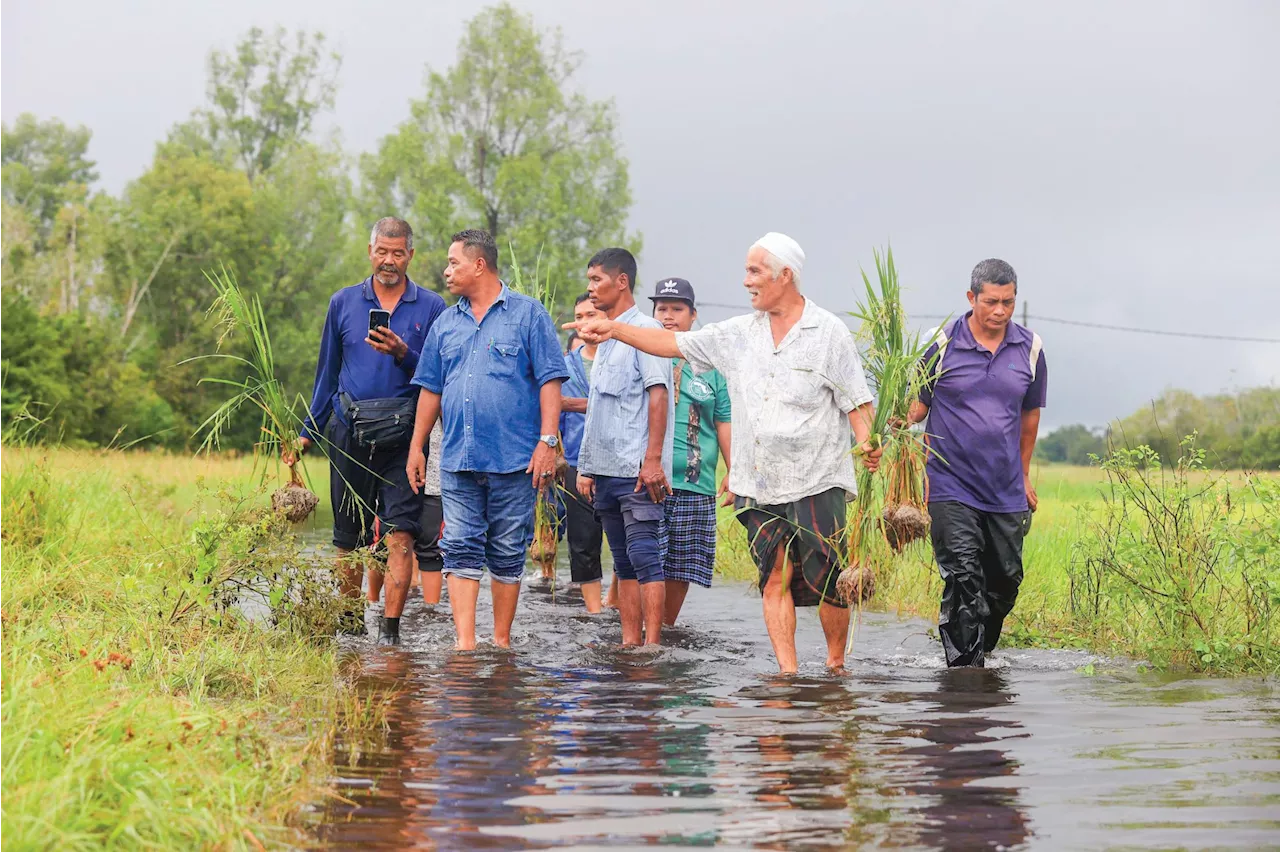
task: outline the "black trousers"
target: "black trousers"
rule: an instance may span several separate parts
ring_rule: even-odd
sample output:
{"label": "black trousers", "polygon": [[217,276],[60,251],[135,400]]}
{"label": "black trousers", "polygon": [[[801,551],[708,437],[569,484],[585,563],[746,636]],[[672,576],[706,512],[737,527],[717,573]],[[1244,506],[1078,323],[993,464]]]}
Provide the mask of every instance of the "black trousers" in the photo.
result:
{"label": "black trousers", "polygon": [[579,583],[598,581],[603,577],[601,560],[603,529],[591,505],[577,493],[576,482],[578,473],[576,467],[569,467],[566,479],[566,492],[564,499],[566,514],[567,538],[569,543],[571,578],[572,582]]}
{"label": "black trousers", "polygon": [[934,502],[929,504],[932,544],[944,586],[939,619],[939,630],[948,666],[984,666],[985,655],[996,647],[1005,617],[1013,610],[1023,576],[1022,545],[1030,520],[1030,512],[1005,514],[985,512],[957,502]]}

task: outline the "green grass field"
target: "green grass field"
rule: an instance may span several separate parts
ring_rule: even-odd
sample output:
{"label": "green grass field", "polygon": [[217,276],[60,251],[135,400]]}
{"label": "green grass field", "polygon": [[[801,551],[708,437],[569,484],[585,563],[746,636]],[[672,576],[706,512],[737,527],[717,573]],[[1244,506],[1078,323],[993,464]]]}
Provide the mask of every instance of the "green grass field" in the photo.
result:
{"label": "green grass field", "polygon": [[201,460],[157,454],[7,448],[3,454],[3,818],[5,847],[76,849],[112,847],[257,849],[298,840],[290,825],[303,803],[314,802],[328,776],[329,742],[338,725],[375,724],[343,675],[331,642],[305,641],[295,632],[269,628],[188,593],[212,531],[237,536],[236,522],[220,526],[209,519],[232,517],[233,494],[250,493],[251,464],[243,460]]}

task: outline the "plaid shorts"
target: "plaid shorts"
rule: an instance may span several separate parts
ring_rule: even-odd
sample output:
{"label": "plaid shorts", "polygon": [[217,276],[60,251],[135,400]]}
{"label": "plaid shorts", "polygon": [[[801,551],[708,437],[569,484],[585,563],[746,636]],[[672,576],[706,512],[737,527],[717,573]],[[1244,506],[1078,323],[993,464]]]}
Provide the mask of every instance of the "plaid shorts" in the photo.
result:
{"label": "plaid shorts", "polygon": [[711,586],[716,544],[716,513],[714,496],[678,490],[664,500],[665,521],[660,534],[659,551],[662,557],[665,579],[694,583],[707,588]]}

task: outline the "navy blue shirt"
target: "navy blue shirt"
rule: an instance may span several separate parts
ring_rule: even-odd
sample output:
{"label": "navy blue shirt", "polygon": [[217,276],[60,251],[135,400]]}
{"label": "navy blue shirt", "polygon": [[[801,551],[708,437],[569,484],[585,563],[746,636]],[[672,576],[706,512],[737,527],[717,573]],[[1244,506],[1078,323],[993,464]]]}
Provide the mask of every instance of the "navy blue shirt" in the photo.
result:
{"label": "navy blue shirt", "polygon": [[332,411],[346,425],[346,418],[337,399],[342,391],[355,400],[416,396],[417,391],[411,384],[424,341],[437,318],[447,307],[440,296],[407,280],[405,290],[391,314],[390,327],[409,347],[402,361],[374,350],[365,340],[369,331],[369,310],[382,308],[370,278],[360,283],[340,290],[331,297],[323,330],[308,421],[300,434],[313,440],[324,431]]}
{"label": "navy blue shirt", "polygon": [[[932,449],[927,464],[930,502],[956,501],[984,512],[1015,513],[1028,511],[1020,448],[1021,413],[1045,406],[1047,390],[1047,367],[1043,350],[1039,353],[1033,381],[1030,360],[1033,336],[1027,329],[1010,321],[1005,337],[993,353],[977,343],[968,324],[969,313],[947,327],[948,342],[941,361],[933,366],[941,373],[930,391],[922,392],[920,401],[929,407],[927,430]],[[929,364],[938,350],[936,343],[928,349],[923,360]]]}
{"label": "navy blue shirt", "polygon": [[534,298],[513,292],[504,284],[496,301],[477,324],[466,297],[440,315],[427,336],[412,384],[441,395],[441,417],[443,425],[442,470],[451,472],[509,473],[526,470],[541,431],[540,389],[545,383],[569,377],[554,324],[544,307]]}

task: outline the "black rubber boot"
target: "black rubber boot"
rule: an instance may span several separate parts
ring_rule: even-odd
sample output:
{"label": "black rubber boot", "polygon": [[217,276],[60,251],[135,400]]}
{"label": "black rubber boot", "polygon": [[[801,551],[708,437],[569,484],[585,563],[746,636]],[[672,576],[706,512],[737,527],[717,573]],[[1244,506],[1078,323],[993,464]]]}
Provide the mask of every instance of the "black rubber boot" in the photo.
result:
{"label": "black rubber boot", "polygon": [[377,644],[380,646],[396,646],[401,644],[399,630],[399,618],[382,617],[381,624]]}

